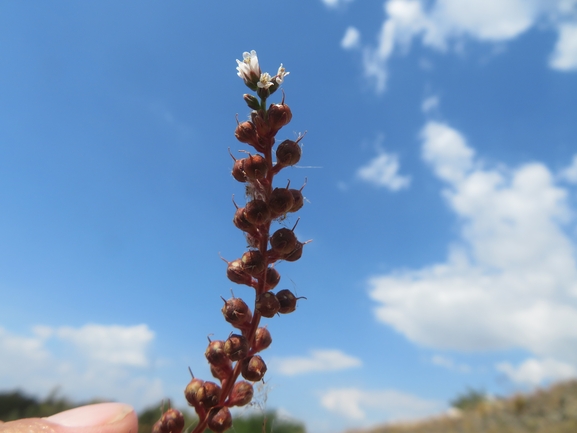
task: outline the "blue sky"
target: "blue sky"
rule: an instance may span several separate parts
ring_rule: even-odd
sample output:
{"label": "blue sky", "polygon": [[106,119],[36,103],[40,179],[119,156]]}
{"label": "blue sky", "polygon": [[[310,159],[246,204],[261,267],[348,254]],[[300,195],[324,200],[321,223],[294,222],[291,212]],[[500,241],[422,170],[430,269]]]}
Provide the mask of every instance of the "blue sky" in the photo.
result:
{"label": "blue sky", "polygon": [[501,396],[577,376],[577,225],[577,2],[573,0],[430,0],[266,2],[249,0],[242,2],[129,1],[123,2],[0,2],[0,387],[45,396],[58,385],[62,394],[79,400],[98,397],[127,401],[139,409],[167,397],[180,405],[189,367],[202,379],[211,377],[204,356],[207,335],[225,339],[231,329],[221,317],[221,294],[251,299],[251,290],[228,282],[222,257],[231,260],[242,255],[246,242],[231,222],[234,211],[231,196],[242,199],[242,186],[231,177],[228,150],[244,149],[234,138],[235,118],[249,114],[241,96],[247,90],[234,70],[244,51],[256,50],[263,70],[275,73],[281,61],[290,73],[283,85],[294,119],[277,137],[294,139],[306,131],[300,164],[277,175],[278,183],[305,184],[306,201],[296,232],[300,240],[312,239],[299,262],[278,264],[282,287],[305,297],[295,313],[266,320],[275,342],[263,355],[269,368],[256,402],[306,422],[309,432],[330,432],[446,411],[452,398],[471,387]]}

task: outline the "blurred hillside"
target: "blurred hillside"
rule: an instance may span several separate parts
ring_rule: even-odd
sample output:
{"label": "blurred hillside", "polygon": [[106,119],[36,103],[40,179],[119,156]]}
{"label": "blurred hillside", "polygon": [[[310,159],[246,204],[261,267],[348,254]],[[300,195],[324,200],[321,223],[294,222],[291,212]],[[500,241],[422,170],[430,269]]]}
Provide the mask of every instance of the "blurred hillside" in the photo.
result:
{"label": "blurred hillside", "polygon": [[518,394],[508,398],[491,399],[479,392],[471,391],[459,397],[452,402],[454,408],[445,415],[415,422],[384,425],[365,430],[357,430],[353,433],[528,433],[577,433],[577,380],[557,384],[547,389],[539,390],[529,394]]}

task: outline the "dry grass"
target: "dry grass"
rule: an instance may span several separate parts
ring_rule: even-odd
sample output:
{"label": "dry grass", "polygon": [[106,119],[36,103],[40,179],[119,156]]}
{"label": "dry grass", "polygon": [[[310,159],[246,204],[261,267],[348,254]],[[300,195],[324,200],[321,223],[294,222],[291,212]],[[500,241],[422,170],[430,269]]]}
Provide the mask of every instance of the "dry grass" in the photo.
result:
{"label": "dry grass", "polygon": [[557,384],[545,390],[539,390],[530,394],[518,394],[506,399],[485,400],[469,410],[460,412],[458,416],[452,416],[446,415],[411,423],[393,424],[376,427],[368,430],[358,431],[354,433],[527,433],[577,433],[577,381],[571,381]]}

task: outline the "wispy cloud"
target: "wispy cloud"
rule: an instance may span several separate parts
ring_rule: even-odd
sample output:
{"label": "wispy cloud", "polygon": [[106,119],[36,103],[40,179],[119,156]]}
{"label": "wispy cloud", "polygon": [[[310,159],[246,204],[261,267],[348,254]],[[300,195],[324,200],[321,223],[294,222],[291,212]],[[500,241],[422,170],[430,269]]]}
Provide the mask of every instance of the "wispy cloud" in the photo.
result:
{"label": "wispy cloud", "polygon": [[382,151],[366,165],[358,169],[357,176],[361,179],[377,186],[386,188],[392,191],[398,191],[409,187],[411,180],[409,176],[403,176],[398,173],[400,167],[397,155],[391,154]]}
{"label": "wispy cloud", "polygon": [[340,350],[332,349],[319,349],[310,351],[310,355],[305,357],[295,357],[277,358],[273,360],[276,370],[285,375],[296,375],[314,372],[332,372],[361,366],[362,362],[360,359],[346,354]]}
{"label": "wispy cloud", "polygon": [[349,26],[347,29],[341,41],[341,47],[345,49],[350,49],[357,48],[360,43],[360,32],[355,27]]}
{"label": "wispy cloud", "polygon": [[337,8],[347,3],[349,3],[353,1],[354,0],[321,0],[327,7],[332,8]]}

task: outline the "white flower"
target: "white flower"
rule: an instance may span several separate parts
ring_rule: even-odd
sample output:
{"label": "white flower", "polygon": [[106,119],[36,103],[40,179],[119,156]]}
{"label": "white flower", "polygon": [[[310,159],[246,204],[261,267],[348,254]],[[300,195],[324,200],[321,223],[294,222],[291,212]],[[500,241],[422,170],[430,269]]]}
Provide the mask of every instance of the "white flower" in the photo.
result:
{"label": "white flower", "polygon": [[270,74],[265,72],[266,73],[261,74],[259,82],[257,84],[258,87],[263,89],[267,89],[272,86],[274,84],[271,78]]}
{"label": "white flower", "polygon": [[237,60],[238,67],[237,65],[238,76],[246,82],[254,82],[255,77],[260,77],[261,73],[257,55],[255,50],[252,50],[250,53],[246,52],[243,53],[243,61]]}
{"label": "white flower", "polygon": [[275,80],[279,86],[284,81],[284,77],[290,74],[290,72],[286,72],[285,68],[284,68],[282,62],[281,64],[276,75]]}

